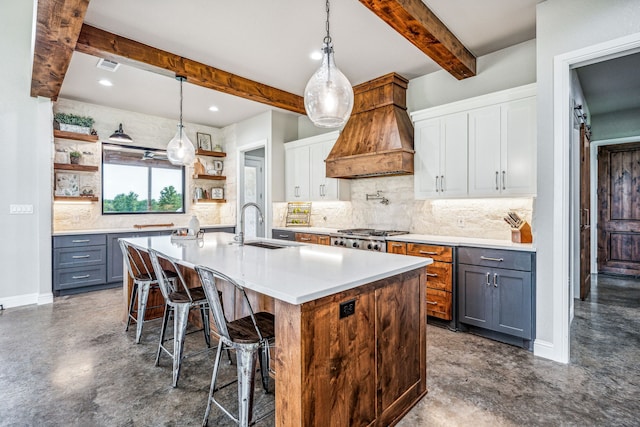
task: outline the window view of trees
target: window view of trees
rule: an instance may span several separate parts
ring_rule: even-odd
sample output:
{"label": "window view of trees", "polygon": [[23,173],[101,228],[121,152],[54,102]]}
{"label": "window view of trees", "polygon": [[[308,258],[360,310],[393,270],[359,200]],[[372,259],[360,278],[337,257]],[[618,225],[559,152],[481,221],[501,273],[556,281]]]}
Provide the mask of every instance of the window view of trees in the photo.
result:
{"label": "window view of trees", "polygon": [[166,159],[166,155],[163,151],[116,145],[103,144],[103,189],[102,194],[104,214],[145,213],[179,213],[184,212],[184,169],[173,165]]}

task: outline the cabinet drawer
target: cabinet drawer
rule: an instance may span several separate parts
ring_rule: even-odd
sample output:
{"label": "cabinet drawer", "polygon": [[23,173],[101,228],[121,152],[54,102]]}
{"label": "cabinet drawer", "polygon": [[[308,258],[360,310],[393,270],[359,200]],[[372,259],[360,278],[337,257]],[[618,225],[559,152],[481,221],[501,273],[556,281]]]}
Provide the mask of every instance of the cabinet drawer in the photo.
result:
{"label": "cabinet drawer", "polygon": [[89,247],[77,248],[58,248],[54,249],[53,258],[53,268],[56,269],[60,268],[77,267],[104,264],[106,261],[106,246],[87,246]]}
{"label": "cabinet drawer", "polygon": [[88,267],[81,267],[61,269],[54,270],[54,290],[63,290],[89,286],[100,285],[106,283],[106,268],[105,264]]}
{"label": "cabinet drawer", "polygon": [[387,242],[387,252],[389,253],[402,254],[406,255],[407,253],[407,244],[403,242]]}
{"label": "cabinet drawer", "polygon": [[291,231],[285,230],[274,230],[276,229],[272,230],[272,238],[275,239],[287,240],[291,241],[295,241],[295,235],[296,233]]}
{"label": "cabinet drawer", "polygon": [[439,318],[445,320],[452,320],[452,294],[449,292],[427,288],[426,295],[427,315]]}
{"label": "cabinet drawer", "polygon": [[495,267],[513,270],[526,271],[531,271],[532,267],[532,253],[521,251],[513,251],[496,249],[476,248],[460,247],[458,250],[458,262],[462,264],[467,264],[490,267]]}
{"label": "cabinet drawer", "polygon": [[450,247],[429,245],[413,243],[407,243],[407,254],[409,255],[425,257],[429,257],[436,261],[448,262],[452,262],[452,248]]}
{"label": "cabinet drawer", "polygon": [[308,233],[296,233],[295,236],[295,240],[299,242],[306,243],[318,243],[318,236],[314,234]]}
{"label": "cabinet drawer", "polygon": [[91,235],[80,235],[58,236],[53,237],[53,248],[72,247],[78,247],[89,246],[106,245],[106,234],[93,234]]}
{"label": "cabinet drawer", "polygon": [[427,283],[427,288],[445,290],[451,292],[452,290],[452,264],[436,261],[432,264],[426,267]]}
{"label": "cabinet drawer", "polygon": [[330,245],[330,236],[326,235],[318,235],[317,238],[317,243],[321,245]]}

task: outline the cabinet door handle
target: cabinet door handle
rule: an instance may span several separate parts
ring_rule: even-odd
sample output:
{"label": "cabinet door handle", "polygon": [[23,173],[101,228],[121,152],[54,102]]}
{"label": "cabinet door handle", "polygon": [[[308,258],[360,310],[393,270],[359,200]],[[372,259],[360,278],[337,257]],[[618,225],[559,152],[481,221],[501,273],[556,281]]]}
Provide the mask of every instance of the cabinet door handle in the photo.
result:
{"label": "cabinet door handle", "polygon": [[423,255],[437,255],[437,252],[427,251],[420,250],[419,253]]}
{"label": "cabinet door handle", "polygon": [[300,238],[300,241],[311,241],[311,238]]}
{"label": "cabinet door handle", "polygon": [[498,190],[499,190],[499,182],[498,184],[499,177],[499,173],[497,170],[495,173],[495,187],[496,185],[495,189]]}
{"label": "cabinet door handle", "polygon": [[435,179],[435,188],[436,192],[437,192],[441,191],[439,189],[439,176],[436,176]]}
{"label": "cabinet door handle", "polygon": [[90,274],[86,274],[88,275],[78,276],[72,276],[72,279],[85,279],[90,277]]}
{"label": "cabinet door handle", "polygon": [[437,302],[433,301],[431,301],[427,300],[426,303],[432,305],[437,305]]}
{"label": "cabinet door handle", "polygon": [[497,280],[498,274],[496,273],[494,273],[493,281],[494,287],[498,288]]}
{"label": "cabinet door handle", "polygon": [[489,261],[502,262],[505,260],[502,258],[496,258],[481,256],[480,258],[483,260]]}
{"label": "cabinet door handle", "polygon": [[80,239],[76,240],[72,240],[72,243],[85,243],[90,242],[90,239]]}
{"label": "cabinet door handle", "polygon": [[79,259],[90,258],[90,255],[75,255],[77,256],[72,256],[72,259]]}
{"label": "cabinet door handle", "polygon": [[444,175],[441,175],[440,180],[440,186],[441,192],[442,192],[446,191],[444,189]]}
{"label": "cabinet door handle", "polygon": [[486,274],[486,285],[489,286],[490,286],[490,274],[488,271]]}
{"label": "cabinet door handle", "polygon": [[395,243],[391,245],[393,246],[391,247],[404,247],[402,246],[404,245]]}
{"label": "cabinet door handle", "polygon": [[506,184],[505,186],[506,180],[506,173],[503,169],[502,174],[502,190],[506,190]]}
{"label": "cabinet door handle", "polygon": [[433,277],[438,277],[438,274],[434,273],[428,273],[427,271],[426,276]]}

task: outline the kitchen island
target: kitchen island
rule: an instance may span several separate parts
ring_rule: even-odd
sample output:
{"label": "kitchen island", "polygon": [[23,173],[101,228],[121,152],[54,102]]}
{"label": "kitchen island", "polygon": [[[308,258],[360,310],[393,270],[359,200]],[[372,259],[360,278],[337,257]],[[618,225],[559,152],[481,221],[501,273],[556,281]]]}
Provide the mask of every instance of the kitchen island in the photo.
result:
{"label": "kitchen island", "polygon": [[[172,242],[169,236],[124,239],[143,249],[152,248],[176,259],[189,277],[195,279],[194,266],[203,265],[218,270],[236,280],[250,292],[254,310],[265,310],[274,313],[276,321],[276,346],[274,360],[276,391],[276,426],[318,426],[384,425],[395,424],[426,392],[426,349],[425,266],[431,263],[430,259],[279,241],[267,241],[287,246],[275,249],[233,244],[233,235],[226,233],[205,233],[204,240]],[[235,298],[230,288],[224,288],[223,295],[225,308],[231,318],[242,315],[234,305]],[[130,284],[125,280],[125,290],[130,290]]]}

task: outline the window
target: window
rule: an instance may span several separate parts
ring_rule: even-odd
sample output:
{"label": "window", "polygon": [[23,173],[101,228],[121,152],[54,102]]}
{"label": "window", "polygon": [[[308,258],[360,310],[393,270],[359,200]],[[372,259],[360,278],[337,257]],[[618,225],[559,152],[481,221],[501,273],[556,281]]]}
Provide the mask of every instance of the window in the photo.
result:
{"label": "window", "polygon": [[167,159],[165,151],[161,150],[112,144],[102,144],[102,214],[185,213],[184,198],[184,167],[172,165]]}

